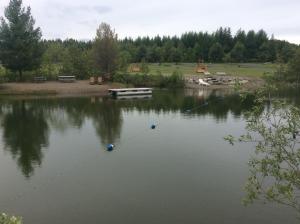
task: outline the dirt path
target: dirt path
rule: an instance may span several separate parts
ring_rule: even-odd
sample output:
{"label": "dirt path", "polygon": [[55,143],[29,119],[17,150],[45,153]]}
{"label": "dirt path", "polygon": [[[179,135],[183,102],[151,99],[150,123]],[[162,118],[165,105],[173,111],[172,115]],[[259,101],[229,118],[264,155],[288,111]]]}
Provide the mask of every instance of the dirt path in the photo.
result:
{"label": "dirt path", "polygon": [[113,88],[120,87],[120,85],[114,84],[94,85],[90,85],[88,80],[81,80],[71,83],[52,82],[36,83],[8,83],[0,84],[0,95],[47,95],[51,94],[60,95],[93,95],[91,94],[100,95],[107,95],[108,88]]}

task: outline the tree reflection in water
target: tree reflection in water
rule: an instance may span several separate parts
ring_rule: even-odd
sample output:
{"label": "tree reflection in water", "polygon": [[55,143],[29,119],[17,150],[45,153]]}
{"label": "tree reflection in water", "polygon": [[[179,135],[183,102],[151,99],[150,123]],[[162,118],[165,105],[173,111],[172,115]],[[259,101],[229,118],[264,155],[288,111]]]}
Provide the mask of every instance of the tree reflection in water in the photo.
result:
{"label": "tree reflection in water", "polygon": [[[248,110],[251,104],[240,101],[237,95],[230,95],[221,98],[217,93],[203,93],[198,91],[195,96],[193,92],[188,94],[182,91],[159,91],[154,93],[152,99],[142,100],[123,100],[119,101],[108,98],[100,98],[94,97],[90,98],[84,97],[59,99],[52,98],[29,100],[9,100],[1,99],[0,104],[1,123],[5,150],[9,151],[16,160],[24,175],[28,178],[33,174],[35,167],[42,164],[43,154],[43,148],[47,148],[50,129],[51,130],[66,132],[70,129],[81,129],[85,124],[87,120],[91,120],[101,143],[105,146],[110,143],[114,144],[120,139],[123,122],[122,111],[131,112],[135,111],[148,113],[153,112],[158,114],[172,112],[176,113],[180,111],[187,119],[197,116],[201,116],[212,115],[217,122],[226,121],[229,112],[235,116],[239,117],[243,112]],[[199,106],[207,102],[207,106],[199,108]],[[186,111],[196,107],[188,114]]]}
{"label": "tree reflection in water", "polygon": [[48,146],[48,142],[49,130],[48,125],[45,118],[42,107],[35,107],[27,106],[26,102],[24,100],[20,101],[16,101],[12,103],[8,110],[4,113],[1,125],[3,129],[3,141],[5,146],[5,150],[10,151],[12,155],[17,161],[18,165],[21,169],[25,177],[29,177],[33,174],[35,166],[41,165],[43,156],[42,148]]}

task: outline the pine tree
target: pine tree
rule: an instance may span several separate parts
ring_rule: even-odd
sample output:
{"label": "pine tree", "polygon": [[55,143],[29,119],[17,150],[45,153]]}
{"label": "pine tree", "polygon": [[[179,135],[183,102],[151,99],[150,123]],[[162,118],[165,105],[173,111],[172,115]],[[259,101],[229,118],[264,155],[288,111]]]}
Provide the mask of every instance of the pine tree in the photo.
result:
{"label": "pine tree", "polygon": [[231,50],[230,55],[231,59],[233,59],[233,61],[238,62],[242,62],[244,61],[245,53],[245,47],[243,43],[239,41],[235,44],[235,45],[233,49]]}
{"label": "pine tree", "polygon": [[3,66],[11,71],[18,72],[21,81],[23,72],[24,71],[28,71],[36,69],[40,66],[43,52],[43,48],[41,42],[41,36],[42,36],[40,28],[34,28],[35,21],[31,15],[31,11],[30,6],[26,8],[22,7],[22,0],[11,0],[8,6],[5,10],[5,18],[1,17],[0,30],[0,60]]}
{"label": "pine tree", "polygon": [[220,43],[219,44],[218,42],[211,46],[211,47],[209,51],[209,57],[210,61],[215,62],[222,62],[222,60],[225,54],[224,55],[224,51]]}

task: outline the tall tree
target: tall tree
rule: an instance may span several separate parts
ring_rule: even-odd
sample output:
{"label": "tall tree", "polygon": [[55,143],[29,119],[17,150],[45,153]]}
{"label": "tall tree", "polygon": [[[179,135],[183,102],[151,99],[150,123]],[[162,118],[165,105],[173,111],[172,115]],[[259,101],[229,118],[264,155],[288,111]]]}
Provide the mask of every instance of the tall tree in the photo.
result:
{"label": "tall tree", "polygon": [[98,70],[99,68],[99,72],[106,74],[110,76],[114,74],[117,69],[118,65],[118,56],[119,52],[117,40],[117,35],[113,29],[111,28],[109,24],[105,23],[101,23],[97,31],[95,40],[93,48],[95,65]]}
{"label": "tall tree", "polygon": [[295,54],[295,55],[290,61],[288,65],[288,71],[287,78],[291,81],[296,81],[297,85],[299,85],[300,83],[300,49],[298,49]]}
{"label": "tall tree", "polygon": [[10,2],[4,13],[5,18],[1,17],[0,30],[0,59],[4,67],[11,70],[19,73],[19,78],[22,79],[22,75],[23,71],[37,69],[40,65],[43,52],[43,48],[41,42],[41,36],[42,36],[40,28],[34,28],[35,21],[31,15],[31,11],[30,6],[26,8],[22,7],[22,0],[10,0]]}
{"label": "tall tree", "polygon": [[209,57],[210,61],[215,62],[222,62],[222,60],[224,56],[224,52],[223,48],[220,43],[219,44],[218,42],[211,46],[211,47],[209,51]]}
{"label": "tall tree", "polygon": [[248,61],[254,61],[256,60],[257,48],[256,35],[255,31],[251,30],[247,33],[245,45],[246,49],[246,56]]}
{"label": "tall tree", "polygon": [[230,55],[231,59],[233,59],[233,61],[238,62],[243,62],[244,60],[245,52],[245,48],[244,44],[240,41],[238,41],[235,45],[233,49],[231,50]]}

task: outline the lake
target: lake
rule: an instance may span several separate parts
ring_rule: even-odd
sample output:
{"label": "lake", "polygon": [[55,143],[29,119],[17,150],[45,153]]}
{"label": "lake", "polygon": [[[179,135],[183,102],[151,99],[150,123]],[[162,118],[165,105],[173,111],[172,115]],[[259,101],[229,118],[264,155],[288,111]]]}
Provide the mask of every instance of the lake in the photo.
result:
{"label": "lake", "polygon": [[[155,91],[151,98],[139,99],[113,99],[106,97],[48,98],[9,98],[0,100],[0,212],[22,216],[25,224],[80,224],[84,223],[135,224],[141,223],[152,224],[194,224],[199,223],[222,224],[243,223],[250,224],[281,223],[298,223],[297,214],[291,209],[275,204],[265,204],[258,202],[246,207],[241,204],[245,194],[243,188],[249,174],[248,160],[254,152],[253,145],[238,144],[233,147],[222,139],[228,134],[239,135],[244,132],[245,122],[242,114],[252,106],[245,102],[240,102],[237,96],[221,91],[195,90],[169,91]],[[114,150],[106,151],[106,144],[115,144]],[[157,125],[156,129],[149,128],[153,124]]]}

